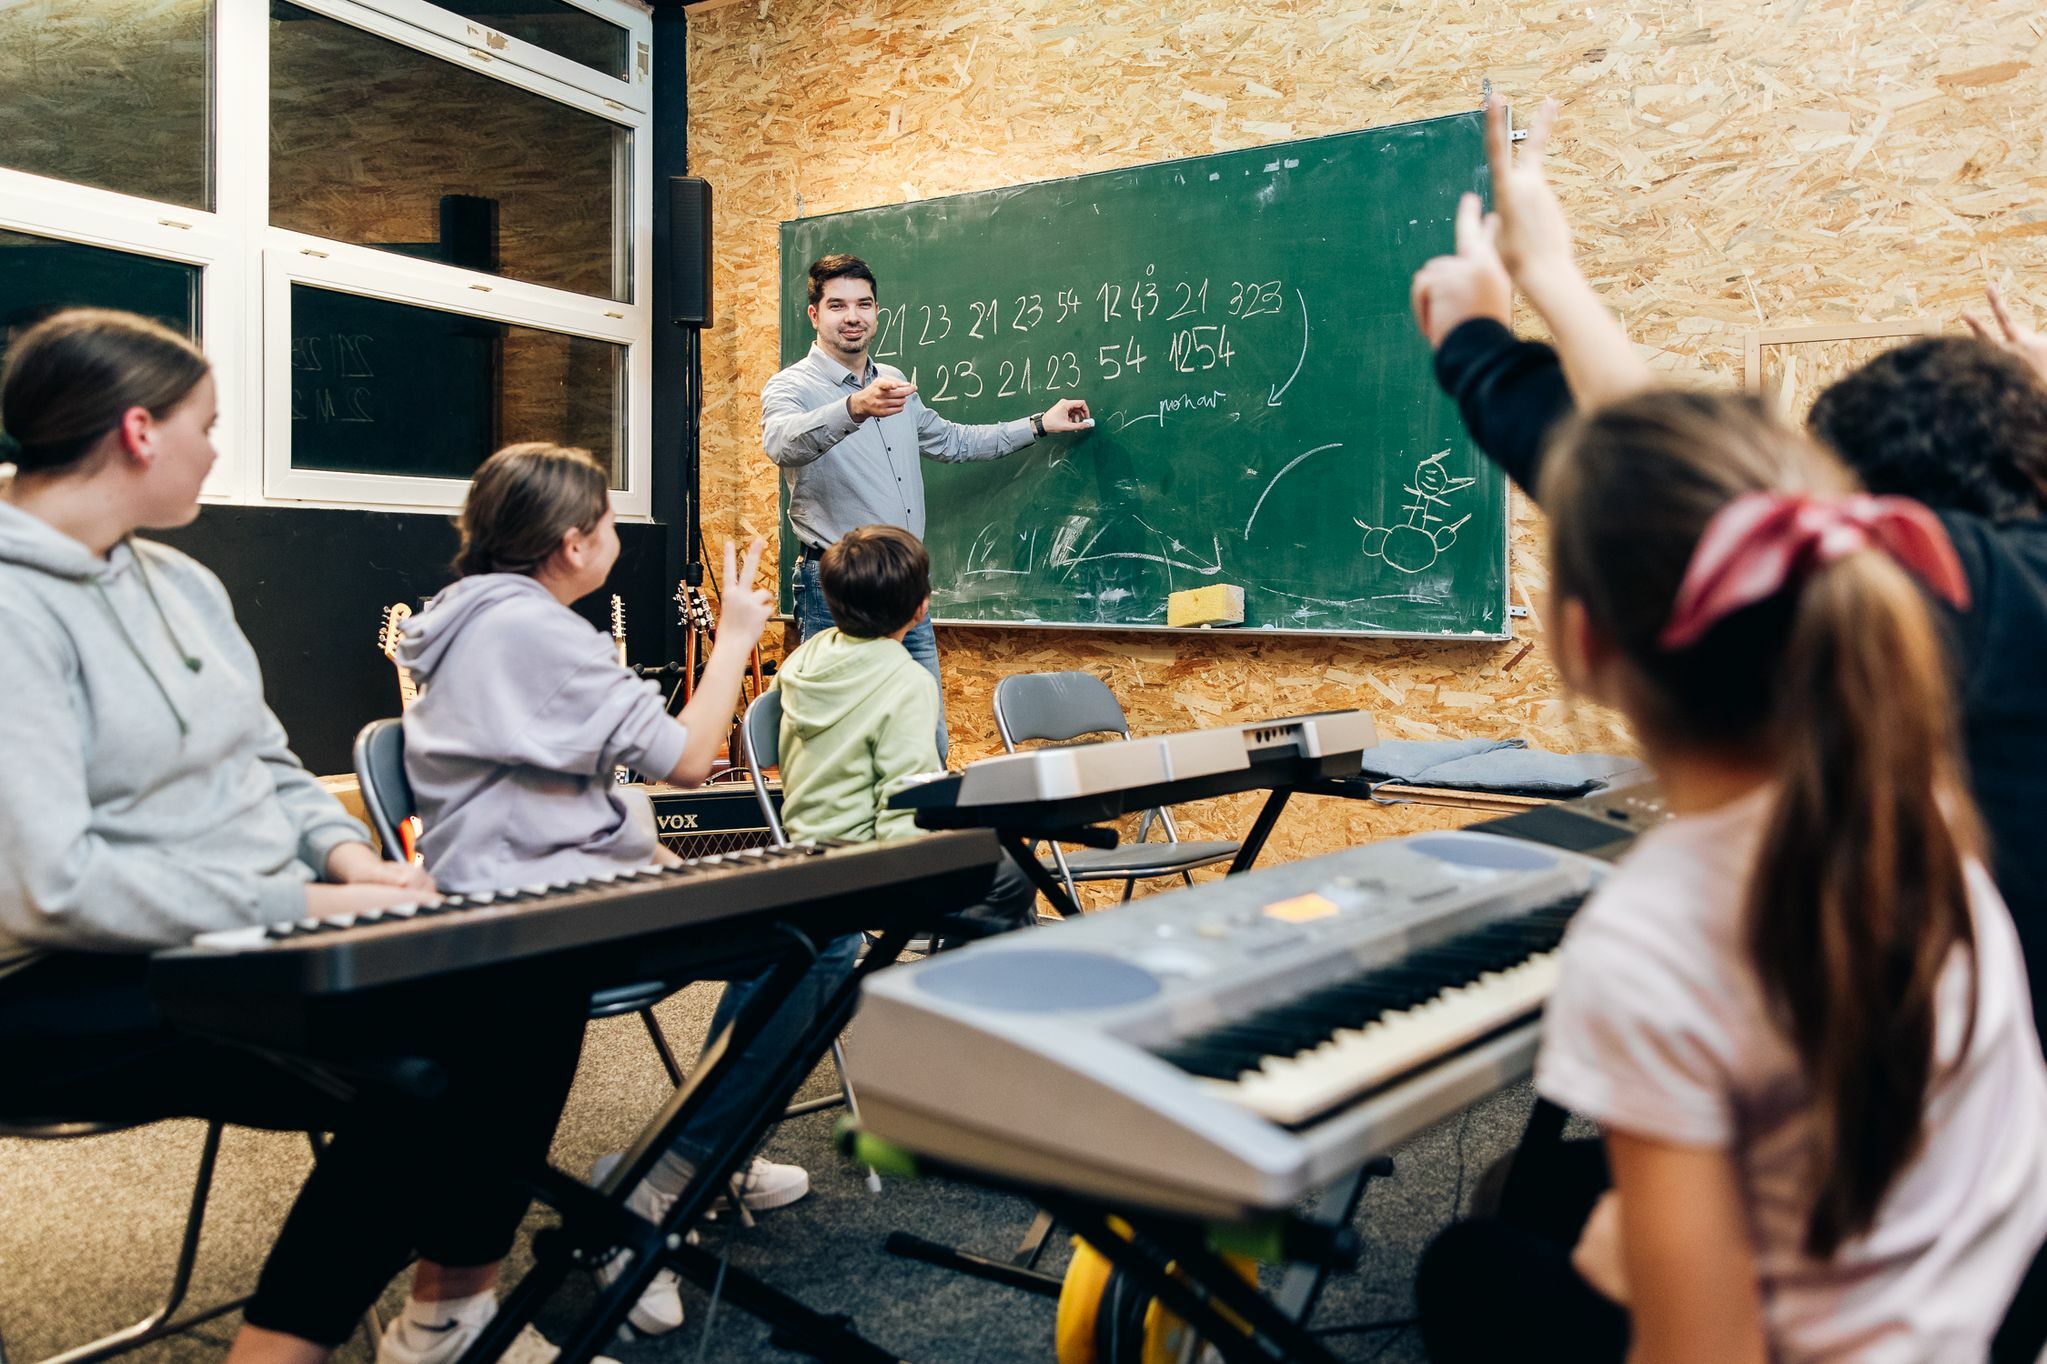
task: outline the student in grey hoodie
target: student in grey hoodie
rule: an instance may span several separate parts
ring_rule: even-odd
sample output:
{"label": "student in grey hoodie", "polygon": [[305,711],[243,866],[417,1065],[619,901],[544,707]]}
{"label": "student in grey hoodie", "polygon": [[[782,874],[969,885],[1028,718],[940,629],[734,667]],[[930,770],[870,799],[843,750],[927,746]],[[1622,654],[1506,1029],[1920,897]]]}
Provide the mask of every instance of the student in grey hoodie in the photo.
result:
{"label": "student in grey hoodie", "polygon": [[[610,639],[574,613],[570,605],[603,586],[620,552],[604,469],[587,450],[535,442],[501,449],[478,469],[459,521],[458,579],[407,623],[398,654],[421,688],[405,715],[406,767],[423,825],[422,851],[442,887],[463,892],[510,888],[677,860],[659,844],[647,796],[614,784],[613,770],[622,765],[690,787],[705,780],[736,707],[749,657],[774,607],[770,593],[754,585],[764,544],[756,539],[741,564],[731,544],[725,558],[721,623],[701,681],[679,718],[669,717],[657,689],[617,662]],[[653,1220],[663,1216],[720,1134],[749,1113],[758,1096],[735,1083],[714,1092],[670,1153],[633,1195],[632,1208]],[[856,934],[822,956],[809,975],[752,1043],[744,1059],[766,1075],[853,966]],[[756,1157],[739,1178],[739,1196],[751,1210],[785,1206],[808,1193],[807,1171]],[[629,1318],[645,1334],[670,1331],[683,1322],[678,1279],[665,1270]],[[729,985],[711,1023],[713,1036],[735,1018],[753,993],[753,982]],[[618,1157],[607,1156],[594,1173],[601,1180]]]}
{"label": "student in grey hoodie", "polygon": [[[307,1364],[343,1341],[386,1282],[418,1251],[422,1258],[407,1315],[449,1321],[424,1353],[387,1337],[381,1364],[434,1364],[465,1344],[496,1309],[490,1285],[528,1203],[525,1179],[544,1157],[578,1057],[585,1000],[522,999],[516,1017],[448,991],[364,1027],[365,1055],[419,1055],[443,1067],[447,1098],[355,1107],[250,1053],[177,1035],[156,1015],[142,982],[148,953],[211,930],[390,907],[432,898],[433,884],[411,867],[380,860],[362,828],[299,766],[263,697],[257,662],[218,579],[188,557],[132,533],[190,523],[209,467],[216,395],[205,357],[178,335],[131,314],[79,310],[51,317],[16,340],[0,378],[0,461],[16,467],[0,494],[0,992],[0,1112],[17,1117],[143,1121],[172,1116],[216,1117],[261,1127],[335,1132],[270,1254],[230,1357]],[[554,1351],[534,1333],[505,1357],[538,1364]]]}

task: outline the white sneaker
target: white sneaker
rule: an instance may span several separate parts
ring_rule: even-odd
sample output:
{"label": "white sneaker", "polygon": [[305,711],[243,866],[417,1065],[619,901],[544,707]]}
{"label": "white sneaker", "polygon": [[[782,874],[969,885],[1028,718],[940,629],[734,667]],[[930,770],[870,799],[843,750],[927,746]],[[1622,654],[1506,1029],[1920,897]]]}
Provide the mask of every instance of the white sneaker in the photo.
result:
{"label": "white sneaker", "polygon": [[748,1210],[759,1211],[781,1208],[797,1202],[808,1194],[810,1186],[807,1170],[797,1165],[778,1163],[756,1156],[746,1170],[733,1176],[732,1187],[738,1193],[741,1204]]}
{"label": "white sneaker", "polygon": [[[678,1274],[664,1268],[657,1273],[627,1316],[631,1326],[643,1335],[656,1336],[678,1329],[685,1319]],[[673,1206],[676,1196],[662,1193],[643,1181],[629,1194],[625,1204],[631,1212],[658,1224]],[[621,1251],[595,1269],[599,1284],[608,1286],[624,1272],[631,1259],[631,1252]],[[592,1167],[592,1183],[602,1183],[622,1159],[622,1152],[600,1157]],[[692,1245],[698,1238],[693,1230],[686,1237]]]}
{"label": "white sneaker", "polygon": [[[387,1326],[377,1345],[376,1364],[450,1364],[464,1353],[497,1313],[494,1298],[484,1310],[477,1310],[433,1326],[411,1319],[404,1309]],[[502,1364],[553,1364],[560,1350],[529,1323],[523,1327],[501,1356]],[[614,1360],[598,1355],[592,1364],[618,1364]]]}

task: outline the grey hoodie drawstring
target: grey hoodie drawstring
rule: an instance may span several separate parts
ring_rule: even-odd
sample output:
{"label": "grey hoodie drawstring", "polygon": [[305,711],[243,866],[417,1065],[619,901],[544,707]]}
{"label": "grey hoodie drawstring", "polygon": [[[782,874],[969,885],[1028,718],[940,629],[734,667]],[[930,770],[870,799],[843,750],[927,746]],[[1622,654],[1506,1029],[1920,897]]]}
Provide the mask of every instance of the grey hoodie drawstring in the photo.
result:
{"label": "grey hoodie drawstring", "polygon": [[[87,580],[124,642],[155,686],[174,718],[181,738],[189,735],[189,726],[167,689],[127,630],[98,576]],[[195,673],[201,670],[204,661],[187,652],[156,595],[140,556],[130,545],[131,555],[146,591],[168,636],[188,669]]]}

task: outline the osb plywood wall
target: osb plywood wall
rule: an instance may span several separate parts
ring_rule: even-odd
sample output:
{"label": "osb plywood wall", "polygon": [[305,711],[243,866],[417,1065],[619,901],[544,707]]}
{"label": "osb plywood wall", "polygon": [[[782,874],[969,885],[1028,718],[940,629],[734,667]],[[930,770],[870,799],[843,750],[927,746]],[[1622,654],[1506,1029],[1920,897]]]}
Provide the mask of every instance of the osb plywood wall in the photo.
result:
{"label": "osb plywood wall", "polygon": [[[1660,366],[1738,383],[1746,330],[1762,326],[1955,314],[1992,273],[2022,305],[2047,314],[2047,118],[2041,114],[2047,31],[2037,0],[1717,0],[1711,4],[1458,0],[1211,5],[1201,0],[746,0],[691,15],[689,60],[691,170],[716,186],[716,327],[706,334],[706,536],[774,531],[774,479],[757,446],[759,389],[776,367],[779,220],[1434,116],[1476,106],[1482,77],[1523,105],[1552,93],[1566,106],[1554,170],[1590,273]],[[1008,671],[1086,668],[1114,685],[1138,731],[1168,730],[1331,705],[1366,705],[1388,737],[1512,735],[1564,750],[1624,745],[1612,718],[1566,707],[1537,617],[1501,646],[951,629],[941,634],[957,759],[996,749],[987,696]],[[1272,855],[1297,856],[1462,815],[1305,802],[1281,824]],[[1517,599],[1542,607],[1537,517],[1517,508],[1513,560]],[[1187,817],[1182,832],[1236,834],[1249,816],[1244,800]]]}

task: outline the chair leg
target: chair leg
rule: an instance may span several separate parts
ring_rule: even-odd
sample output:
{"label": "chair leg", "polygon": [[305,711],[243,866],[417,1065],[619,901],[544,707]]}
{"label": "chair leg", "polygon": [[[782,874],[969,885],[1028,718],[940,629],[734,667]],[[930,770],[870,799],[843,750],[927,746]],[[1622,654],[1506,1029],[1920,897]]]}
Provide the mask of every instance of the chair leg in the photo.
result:
{"label": "chair leg", "polygon": [[1137,882],[1136,878],[1126,878],[1125,888],[1120,899],[1120,903],[1128,903],[1133,897]]}
{"label": "chair leg", "polygon": [[[859,1120],[859,1111],[856,1096],[848,1072],[842,1038],[835,1037],[832,1044],[831,1053],[839,1079],[841,1092],[850,1117],[857,1124]],[[878,1171],[870,1165],[867,1170],[866,1185],[871,1193],[878,1194],[882,1191],[882,1182]]]}
{"label": "chair leg", "polygon": [[42,1364],[93,1364],[182,1328],[167,1329],[187,1293],[199,1247],[206,1208],[224,1124],[216,1119],[208,1123],[177,1263],[165,1303],[149,1316],[128,1327],[46,1359]]}
{"label": "chair leg", "polygon": [[651,1006],[637,1010],[672,1085],[679,1090],[684,1082],[684,1076]]}

